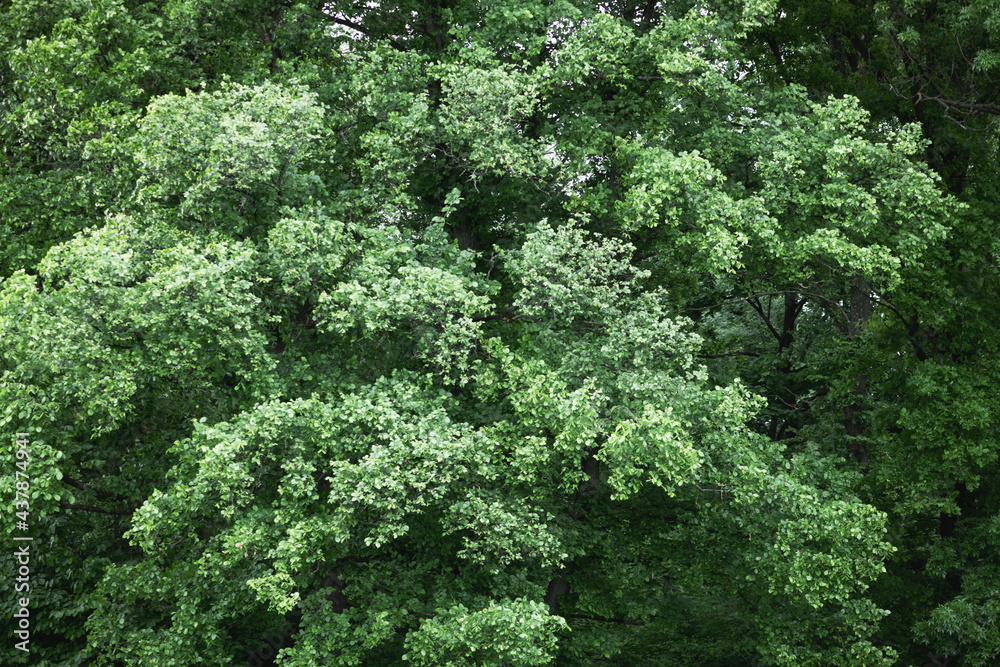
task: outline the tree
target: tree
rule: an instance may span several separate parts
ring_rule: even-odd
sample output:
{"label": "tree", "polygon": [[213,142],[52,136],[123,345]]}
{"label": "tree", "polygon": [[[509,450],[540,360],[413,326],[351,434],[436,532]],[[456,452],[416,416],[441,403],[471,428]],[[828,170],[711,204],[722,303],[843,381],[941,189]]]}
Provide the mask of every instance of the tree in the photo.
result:
{"label": "tree", "polygon": [[990,528],[998,510],[993,489],[996,480],[995,403],[990,390],[995,364],[994,289],[996,251],[991,227],[996,211],[995,159],[997,146],[995,94],[995,8],[985,3],[781,3],[782,19],[758,32],[761,72],[797,80],[823,95],[830,93],[857,95],[877,123],[916,123],[926,144],[922,158],[963,205],[949,224],[948,232],[892,292],[874,299],[869,327],[849,362],[866,381],[861,433],[870,456],[868,500],[888,512],[899,533],[891,539],[900,549],[875,592],[875,599],[894,608],[883,635],[911,662],[927,661],[928,654],[949,657],[966,665],[991,664],[1000,652],[995,635],[981,619],[992,617],[990,602],[998,583]]}
{"label": "tree", "polygon": [[[952,268],[951,237],[988,239],[976,217],[993,209],[979,160],[991,149],[971,139],[961,188],[925,119],[887,112],[874,92],[897,81],[881,74],[858,89],[822,69],[810,9],[755,2],[590,5],[530,0],[521,3],[293,4],[129,3],[40,13],[28,2],[2,4],[12,40],[1,85],[17,94],[1,107],[4,149],[3,232],[11,239],[1,291],[3,429],[30,433],[32,526],[39,552],[31,649],[53,664],[230,664],[276,657],[279,664],[889,665],[924,639],[975,664],[992,656],[991,603],[990,500],[969,495],[995,473],[989,362],[969,348],[992,339],[985,322],[944,342],[961,299],[985,309],[992,266],[986,254],[967,253],[970,270]],[[909,562],[920,552],[946,574],[960,562],[969,583],[951,598]],[[891,76],[916,78],[903,38],[876,60]],[[899,589],[941,605],[922,615],[894,600]],[[3,487],[13,496],[15,454],[4,450]],[[975,506],[974,523],[946,523]],[[68,210],[41,207],[39,192]],[[944,511],[937,538],[927,522]]]}

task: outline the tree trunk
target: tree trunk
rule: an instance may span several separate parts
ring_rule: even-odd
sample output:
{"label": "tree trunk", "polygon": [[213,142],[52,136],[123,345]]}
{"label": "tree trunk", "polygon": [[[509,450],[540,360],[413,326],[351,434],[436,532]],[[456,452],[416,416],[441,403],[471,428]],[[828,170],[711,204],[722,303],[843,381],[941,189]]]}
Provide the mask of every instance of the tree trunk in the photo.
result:
{"label": "tree trunk", "polygon": [[[864,431],[864,424],[860,416],[864,406],[864,397],[866,392],[867,376],[863,373],[858,375],[852,403],[844,408],[845,427],[849,440],[849,446],[857,461],[863,465],[867,465],[868,461],[867,449],[860,438]],[[848,330],[849,337],[856,338],[862,334],[871,314],[871,292],[869,284],[858,274],[850,288],[850,296]]]}

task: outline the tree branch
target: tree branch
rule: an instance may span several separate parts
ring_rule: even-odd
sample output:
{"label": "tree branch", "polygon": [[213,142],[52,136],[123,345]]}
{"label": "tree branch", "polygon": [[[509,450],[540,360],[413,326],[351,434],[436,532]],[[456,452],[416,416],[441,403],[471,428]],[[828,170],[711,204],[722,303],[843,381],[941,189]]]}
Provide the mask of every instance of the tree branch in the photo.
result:
{"label": "tree branch", "polygon": [[104,509],[93,506],[73,503],[60,503],[60,507],[63,509],[72,510],[78,510],[113,515],[130,516],[134,513],[135,509],[120,509],[114,508],[108,509]]}
{"label": "tree branch", "polygon": [[[373,40],[378,40],[379,38],[372,34],[370,30],[348,19],[322,12],[328,19],[337,24],[354,30]],[[386,41],[395,49],[401,52],[408,51],[394,39],[388,38]]]}
{"label": "tree branch", "polygon": [[68,485],[83,491],[89,491],[94,493],[98,498],[115,500],[128,502],[132,502],[132,499],[113,493],[90,487],[80,481],[73,478],[63,477],[62,481]]}
{"label": "tree branch", "polygon": [[759,357],[761,355],[757,353],[747,352],[731,352],[733,353],[717,354],[712,355],[710,354],[700,354],[696,355],[697,358],[708,359],[723,358],[727,357],[740,356]]}
{"label": "tree branch", "polygon": [[635,626],[644,626],[646,622],[626,619],[618,619],[578,614],[564,614],[564,618],[575,618],[600,622],[621,624]]}
{"label": "tree branch", "polygon": [[973,111],[977,111],[995,115],[1000,115],[1000,105],[986,103],[964,102],[956,100],[945,99],[941,97],[931,97],[918,93],[918,101],[922,102],[925,101],[937,102],[947,109],[953,107]]}
{"label": "tree branch", "polygon": [[779,334],[770,321],[770,318],[764,313],[762,305],[758,297],[754,295],[753,297],[746,299],[747,303],[758,313],[776,340],[780,342],[782,338],[781,334]]}

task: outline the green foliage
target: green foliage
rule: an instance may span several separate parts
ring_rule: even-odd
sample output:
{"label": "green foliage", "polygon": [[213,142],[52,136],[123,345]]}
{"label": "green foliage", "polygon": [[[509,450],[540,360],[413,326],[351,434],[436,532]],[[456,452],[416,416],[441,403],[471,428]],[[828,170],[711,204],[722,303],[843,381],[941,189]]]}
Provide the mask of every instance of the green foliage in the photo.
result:
{"label": "green foliage", "polygon": [[472,613],[461,604],[443,611],[423,623],[418,630],[408,636],[406,660],[416,665],[462,665],[472,663],[480,665],[500,666],[512,663],[527,666],[550,664],[556,643],[556,632],[568,627],[562,618],[550,615],[544,605],[516,599],[505,605],[493,605]]}
{"label": "green foliage", "polygon": [[[270,659],[280,665],[916,665],[931,651],[969,665],[993,665],[1000,651],[995,620],[1000,586],[997,405],[997,214],[995,99],[997,11],[988,3],[865,3],[765,0],[586,5],[572,2],[437,3],[91,2],[0,2],[0,398],[3,438],[30,433],[32,656],[3,647],[4,664],[229,665]],[[15,498],[18,458],[6,443],[0,453],[0,496]],[[12,581],[0,582],[6,614],[16,602]]]}
{"label": "green foliage", "polygon": [[150,104],[135,139],[135,159],[141,175],[134,206],[146,215],[155,215],[164,208],[169,219],[177,215],[181,226],[199,223],[231,233],[246,234],[248,222],[267,217],[267,213],[296,200],[308,186],[298,177],[297,166],[309,156],[305,151],[320,129],[321,114],[313,95],[301,87],[287,91],[274,84],[251,87],[224,84],[219,92],[160,97]]}

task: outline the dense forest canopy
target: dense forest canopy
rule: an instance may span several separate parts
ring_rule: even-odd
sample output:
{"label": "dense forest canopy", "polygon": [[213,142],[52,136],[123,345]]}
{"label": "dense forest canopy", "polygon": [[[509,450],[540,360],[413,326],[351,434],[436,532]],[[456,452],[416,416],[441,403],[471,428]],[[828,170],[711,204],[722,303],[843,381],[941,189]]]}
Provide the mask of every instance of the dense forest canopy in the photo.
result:
{"label": "dense forest canopy", "polygon": [[18,537],[31,536],[30,591],[7,576],[0,601],[13,630],[0,650],[4,665],[350,665],[783,666],[996,665],[1000,659],[1000,331],[998,126],[1000,114],[1000,5],[990,0],[699,0],[583,3],[576,0],[314,2],[246,0],[0,0],[0,485],[11,510],[1,560],[16,573]]}

